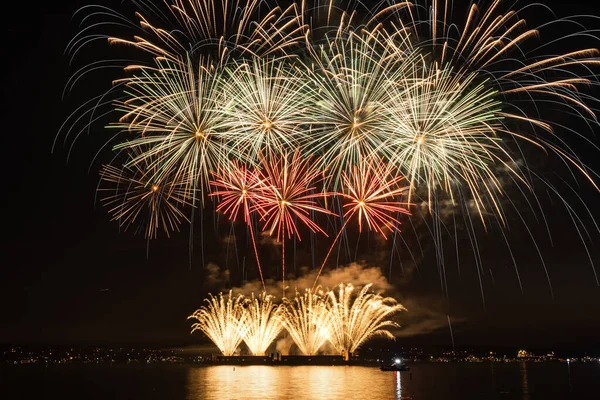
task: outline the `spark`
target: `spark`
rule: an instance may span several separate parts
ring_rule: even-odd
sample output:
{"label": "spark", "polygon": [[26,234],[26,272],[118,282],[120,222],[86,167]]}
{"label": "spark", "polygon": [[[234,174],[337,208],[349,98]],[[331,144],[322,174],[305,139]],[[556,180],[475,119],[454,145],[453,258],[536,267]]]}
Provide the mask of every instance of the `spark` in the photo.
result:
{"label": "spark", "polygon": [[398,213],[409,215],[410,213],[408,209],[409,203],[398,201],[398,198],[408,192],[410,186],[403,186],[399,184],[405,179],[402,175],[393,175],[393,168],[388,164],[367,159],[352,168],[351,173],[342,172],[343,192],[338,194],[349,203],[342,205],[345,210],[344,217],[346,221],[351,220],[354,215],[358,214],[358,221],[359,231],[362,231],[363,219],[370,230],[377,232],[387,239],[385,230],[394,232],[401,223],[393,215]]}
{"label": "spark", "polygon": [[486,210],[485,194],[495,194],[503,191],[497,175],[495,164],[501,164],[510,168],[515,162],[504,147],[497,130],[501,128],[502,117],[497,114],[501,103],[494,99],[495,92],[486,88],[484,84],[475,85],[475,75],[457,77],[451,69],[430,71],[424,69],[418,73],[419,85],[412,84],[412,78],[407,78],[400,86],[390,88],[396,100],[389,111],[390,136],[387,142],[391,160],[407,178],[412,189],[423,186],[427,188],[429,205],[434,193],[439,190],[445,191],[453,199],[455,190],[467,187],[471,198],[475,200],[481,215]]}
{"label": "spark", "polygon": [[[194,55],[211,55],[220,63],[226,63],[231,57],[266,56],[273,54],[282,54],[302,41],[305,28],[300,22],[294,4],[285,9],[278,7],[270,7],[267,2],[259,0],[173,0],[166,2],[167,10],[156,7],[146,7],[142,3],[134,4],[141,9],[136,14],[138,21],[128,21],[130,25],[139,26],[133,38],[109,36],[109,43],[131,46],[153,56],[178,61],[182,55],[190,52]],[[70,48],[80,48],[88,37],[82,31]],[[102,10],[106,14],[122,23],[125,17]]]}
{"label": "spark", "polygon": [[292,154],[285,154],[280,157],[270,154],[266,156],[260,156],[262,170],[259,173],[259,181],[261,185],[261,190],[257,197],[257,204],[255,208],[260,212],[264,223],[264,229],[279,240],[290,238],[294,235],[301,239],[298,225],[294,220],[294,216],[301,223],[314,232],[319,232],[326,235],[325,231],[310,218],[310,211],[331,215],[332,212],[318,205],[317,200],[326,197],[326,193],[317,191],[317,183],[322,180],[322,172],[315,168],[311,158],[304,158],[298,150]]}
{"label": "spark", "polygon": [[188,319],[196,319],[191,331],[200,330],[211,339],[224,355],[233,355],[243,339],[253,355],[264,355],[269,347],[282,332],[289,335],[297,347],[300,353],[308,356],[328,351],[322,348],[329,340],[338,353],[344,354],[347,360],[362,344],[374,337],[379,336],[395,339],[389,329],[399,325],[391,319],[393,315],[406,309],[392,298],[369,292],[372,284],[367,284],[356,294],[352,285],[339,284],[338,289],[324,291],[319,287],[314,291],[307,289],[301,292],[296,291],[293,299],[284,298],[281,304],[273,303],[274,297],[264,292],[255,297],[254,292],[248,297],[240,295],[234,297],[231,290],[228,295],[211,296],[204,300],[209,304],[195,311]]}
{"label": "spark", "polygon": [[309,47],[314,65],[311,76],[318,91],[318,96],[313,107],[309,109],[311,113],[311,141],[307,142],[304,147],[306,153],[319,156],[320,168],[330,171],[330,176],[325,182],[328,189],[337,189],[343,171],[347,171],[363,159],[381,151],[389,135],[389,125],[384,111],[385,105],[395,100],[389,96],[387,87],[402,77],[413,56],[398,50],[398,44],[391,42],[390,36],[376,29],[370,32],[353,29],[351,25],[345,26],[343,21],[333,37],[327,36],[324,44]]}

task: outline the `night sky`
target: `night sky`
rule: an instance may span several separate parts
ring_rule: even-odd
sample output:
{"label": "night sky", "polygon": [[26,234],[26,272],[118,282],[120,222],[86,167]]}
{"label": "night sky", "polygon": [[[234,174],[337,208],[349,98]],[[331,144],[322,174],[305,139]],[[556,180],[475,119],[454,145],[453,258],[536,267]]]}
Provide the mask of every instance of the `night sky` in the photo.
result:
{"label": "night sky", "polygon": [[[92,160],[108,134],[100,127],[76,141],[71,156],[67,161],[70,140],[51,154],[52,143],[61,124],[83,99],[108,88],[112,75],[105,73],[83,81],[64,100],[60,98],[65,84],[82,60],[70,66],[63,50],[79,28],[70,15],[88,2],[81,0],[45,2],[39,7],[29,2],[15,2],[12,11],[4,13],[2,54],[3,178],[3,238],[0,287],[1,316],[0,343],[65,344],[146,343],[171,346],[204,342],[200,334],[190,335],[186,317],[200,305],[207,292],[224,290],[228,284],[209,281],[201,264],[199,226],[194,232],[194,254],[190,264],[189,249],[190,230],[185,224],[179,234],[151,242],[148,257],[146,239],[131,232],[122,232],[95,198],[99,166],[111,160],[111,151],[101,152],[97,160]],[[400,322],[412,336],[400,337],[399,342],[414,345],[451,345],[446,315],[452,319],[456,346],[480,345],[567,348],[600,348],[600,292],[587,256],[565,208],[542,197],[554,242],[550,242],[543,225],[526,215],[545,259],[554,289],[554,300],[550,294],[544,270],[526,231],[517,224],[509,232],[511,247],[518,264],[525,292],[521,294],[510,258],[499,232],[479,233],[484,269],[485,308],[466,234],[460,240],[460,274],[449,242],[447,269],[450,300],[443,300],[432,248],[425,245],[425,257],[403,274],[399,265],[393,265],[394,295],[408,305],[413,304],[416,315],[403,314]],[[222,240],[210,226],[204,230],[205,262],[225,267]],[[578,2],[551,1],[557,14],[600,14],[595,10]],[[578,190],[597,219],[600,194],[581,178]],[[600,153],[577,141],[572,142],[584,161],[595,170],[600,172]],[[600,270],[600,235],[591,222],[585,222],[591,233],[590,254],[596,268]],[[551,175],[562,174],[558,160],[536,152],[541,170]],[[80,56],[98,59],[111,53],[107,45],[99,42]],[[119,1],[97,1],[115,8]],[[589,21],[588,28],[600,28],[600,22]],[[576,206],[579,215],[586,218],[584,207]],[[310,259],[299,255],[299,265]],[[237,272],[237,264],[227,261]]]}

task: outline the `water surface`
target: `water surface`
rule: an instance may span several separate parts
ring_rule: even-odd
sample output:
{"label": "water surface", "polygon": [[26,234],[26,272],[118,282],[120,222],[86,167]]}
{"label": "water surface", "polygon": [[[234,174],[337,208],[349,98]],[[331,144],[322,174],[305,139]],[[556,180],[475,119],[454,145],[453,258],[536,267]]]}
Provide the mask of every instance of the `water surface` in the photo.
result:
{"label": "water surface", "polygon": [[600,364],[592,363],[474,363],[454,364],[414,363],[410,372],[383,372],[374,367],[342,366],[235,366],[141,365],[3,365],[0,369],[0,385],[2,397],[8,399],[38,399],[53,398],[65,400],[78,399],[159,399],[180,400],[245,399],[406,399],[420,400],[505,399],[583,400],[600,398]]}

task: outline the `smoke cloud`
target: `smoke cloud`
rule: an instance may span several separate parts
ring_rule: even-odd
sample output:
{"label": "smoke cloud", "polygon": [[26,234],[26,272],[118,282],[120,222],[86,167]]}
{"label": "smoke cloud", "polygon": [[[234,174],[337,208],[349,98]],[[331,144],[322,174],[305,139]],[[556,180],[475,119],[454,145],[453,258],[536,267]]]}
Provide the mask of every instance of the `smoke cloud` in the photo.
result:
{"label": "smoke cloud", "polygon": [[217,265],[213,263],[208,263],[205,268],[206,270],[206,275],[204,279],[204,288],[211,292],[216,288],[218,288],[217,292],[222,291],[222,288],[226,287],[230,279],[230,274],[229,270],[223,270]]}
{"label": "smoke cloud", "polygon": [[281,338],[276,342],[275,349],[279,353],[284,356],[289,355],[290,353],[291,348],[294,343],[292,339],[286,336]]}
{"label": "smoke cloud", "polygon": [[[372,267],[357,263],[353,263],[333,270],[324,271],[319,278],[318,283],[322,288],[333,288],[342,283],[346,284],[350,283],[357,287],[361,287],[372,282],[372,290],[383,292],[390,291],[393,287],[387,280],[378,267]],[[312,288],[314,282],[318,271],[314,270],[310,271],[306,268],[301,268],[301,276],[296,278],[290,275],[290,279],[286,279],[286,289],[289,294],[293,294],[296,290],[301,291]],[[261,293],[263,289],[261,281],[250,281],[239,287],[232,288],[234,292],[249,295],[252,293]],[[266,292],[274,295],[280,294],[282,290],[281,281],[275,281],[268,278],[265,282]]]}

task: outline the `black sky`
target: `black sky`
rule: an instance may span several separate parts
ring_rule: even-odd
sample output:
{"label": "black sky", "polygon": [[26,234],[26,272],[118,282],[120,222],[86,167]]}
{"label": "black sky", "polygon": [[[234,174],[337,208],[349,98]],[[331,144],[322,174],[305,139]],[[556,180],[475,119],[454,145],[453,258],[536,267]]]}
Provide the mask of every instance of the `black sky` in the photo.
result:
{"label": "black sky", "polygon": [[[85,91],[97,92],[108,87],[102,80],[86,79],[73,94],[62,100],[62,89],[74,70],[62,52],[78,28],[70,16],[87,1],[73,0],[34,5],[29,2],[17,2],[11,12],[4,14],[2,61],[3,205],[3,237],[0,288],[1,316],[0,343],[154,343],[168,345],[200,342],[201,337],[189,335],[189,324],[185,317],[201,304],[207,290],[221,290],[207,284],[201,263],[198,229],[194,237],[195,254],[191,267],[188,252],[189,232],[186,227],[172,238],[154,241],[146,258],[146,242],[142,236],[121,232],[95,200],[98,166],[110,158],[110,153],[102,153],[99,160],[91,163],[95,153],[104,142],[102,129],[79,139],[67,163],[68,146],[61,146],[51,155],[51,145],[61,124],[85,96]],[[525,231],[518,227],[510,232],[511,246],[518,263],[524,290],[521,295],[509,256],[496,233],[480,234],[485,270],[493,270],[484,276],[485,308],[482,303],[476,271],[468,252],[466,240],[461,241],[461,271],[459,275],[451,252],[447,263],[450,299],[442,302],[434,256],[428,252],[410,279],[402,278],[397,264],[392,272],[403,302],[413,299],[438,317],[451,313],[456,345],[492,345],[556,347],[600,347],[600,291],[583,247],[564,208],[544,204],[550,224],[554,246],[549,241],[542,225],[531,225],[544,256],[554,289],[554,300],[550,294],[542,265]],[[447,325],[442,325],[437,332],[401,339],[410,344],[451,344]],[[553,0],[551,6],[559,13],[600,15],[600,11],[579,3]],[[223,258],[208,228],[205,260],[223,266]],[[580,195],[585,197],[597,219],[600,196],[581,180]],[[581,145],[582,158],[592,167],[600,171],[599,153]],[[591,259],[600,269],[600,249],[592,245],[600,240],[600,234],[592,232]],[[548,171],[555,169],[554,160],[544,164]],[[97,47],[100,55],[107,50],[103,43]],[[97,2],[114,6],[120,2]]]}

